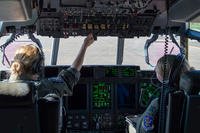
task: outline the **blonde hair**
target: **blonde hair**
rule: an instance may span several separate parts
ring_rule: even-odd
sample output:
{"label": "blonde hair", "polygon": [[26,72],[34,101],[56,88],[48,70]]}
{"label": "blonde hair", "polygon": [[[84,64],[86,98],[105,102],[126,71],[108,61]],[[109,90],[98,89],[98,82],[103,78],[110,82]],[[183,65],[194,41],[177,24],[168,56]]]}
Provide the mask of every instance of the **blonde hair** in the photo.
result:
{"label": "blonde hair", "polygon": [[[190,70],[190,67],[186,59],[183,60],[183,62],[179,62],[177,65],[177,66],[174,66],[176,63],[174,62],[178,62],[178,59],[176,55],[166,55],[166,57],[164,56],[159,59],[157,63],[156,68],[157,71],[161,77],[164,77],[164,73],[165,61],[166,59],[166,66],[165,73],[167,78],[168,76],[168,79],[171,77],[169,77],[172,73],[173,75],[174,70],[173,72],[172,68],[175,67],[176,69],[181,69],[177,71],[179,71],[179,73],[176,73],[179,75],[176,75],[176,79],[173,79],[176,81],[173,81],[175,85],[178,85],[179,84],[180,76],[185,72]],[[178,68],[178,66],[179,65],[181,64],[179,63],[182,63],[180,67],[181,68]]]}
{"label": "blonde hair", "polygon": [[40,59],[40,52],[38,48],[32,44],[28,44],[28,45],[21,46],[20,48],[16,50],[14,60],[11,66],[11,68],[12,74],[16,74],[20,76],[21,74],[25,73],[32,74],[32,69],[33,63]]}

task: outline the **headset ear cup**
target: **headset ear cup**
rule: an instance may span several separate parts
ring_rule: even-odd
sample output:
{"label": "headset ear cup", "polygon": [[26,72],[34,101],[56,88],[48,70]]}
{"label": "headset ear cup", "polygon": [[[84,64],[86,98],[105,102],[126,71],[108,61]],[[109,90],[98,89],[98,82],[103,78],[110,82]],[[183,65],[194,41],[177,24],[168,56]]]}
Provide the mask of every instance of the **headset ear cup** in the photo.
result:
{"label": "headset ear cup", "polygon": [[[39,50],[39,59],[36,60],[33,62],[33,64],[32,64],[33,66],[32,66],[32,72],[33,72],[33,74],[36,74],[41,72],[41,69],[43,64],[43,59],[44,58],[43,55],[40,50]],[[38,48],[39,49],[39,48]]]}
{"label": "headset ear cup", "polygon": [[38,73],[38,61],[37,61],[33,62],[32,66],[33,64],[32,69],[32,73],[34,74]]}
{"label": "headset ear cup", "polygon": [[181,73],[182,68],[185,58],[182,54],[178,54],[180,55],[177,55],[173,63],[173,65],[171,71],[169,75],[169,84],[170,86],[174,86],[175,83],[178,82],[179,77],[177,76],[180,76],[180,71]]}

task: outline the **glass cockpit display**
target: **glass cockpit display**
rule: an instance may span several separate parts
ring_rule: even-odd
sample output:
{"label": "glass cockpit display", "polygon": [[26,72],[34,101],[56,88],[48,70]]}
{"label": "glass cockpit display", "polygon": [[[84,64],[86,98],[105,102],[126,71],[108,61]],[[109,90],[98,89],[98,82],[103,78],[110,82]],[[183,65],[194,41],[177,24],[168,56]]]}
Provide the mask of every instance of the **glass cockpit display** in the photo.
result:
{"label": "glass cockpit display", "polygon": [[118,109],[123,109],[134,108],[135,104],[135,85],[133,84],[127,84],[123,83],[121,84],[117,84],[117,105]]}
{"label": "glass cockpit display", "polygon": [[73,91],[73,95],[68,97],[68,106],[69,110],[83,110],[87,109],[87,96],[88,98],[87,93],[87,84],[78,84],[74,87]]}
{"label": "glass cockpit display", "polygon": [[105,69],[105,77],[135,77],[136,75],[137,70],[141,69],[138,67],[140,66],[133,66],[131,67],[127,66],[126,68],[114,67],[109,67]]}
{"label": "glass cockpit display", "polygon": [[145,107],[149,106],[148,105],[151,101],[152,100],[155,98],[159,97],[160,93],[160,89],[159,86],[156,86],[149,82],[147,82],[143,81],[145,82],[140,82],[140,86],[141,92],[139,101],[140,105],[140,106]]}
{"label": "glass cockpit display", "polygon": [[92,105],[93,109],[111,109],[112,101],[111,87],[111,83],[99,82],[100,83],[96,83],[92,84]]}

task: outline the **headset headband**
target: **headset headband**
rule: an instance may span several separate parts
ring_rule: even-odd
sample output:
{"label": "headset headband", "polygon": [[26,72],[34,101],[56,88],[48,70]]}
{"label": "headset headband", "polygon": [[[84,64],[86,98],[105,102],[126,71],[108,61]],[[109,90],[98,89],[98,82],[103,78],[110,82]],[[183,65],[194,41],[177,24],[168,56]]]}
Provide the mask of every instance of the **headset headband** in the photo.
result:
{"label": "headset headband", "polygon": [[179,78],[176,76],[181,76],[179,75],[182,69],[183,64],[185,60],[185,58],[184,54],[178,54],[172,64],[172,67],[169,74],[169,79],[168,79],[169,81],[169,85],[172,87],[174,87],[174,83],[179,81],[176,80]]}

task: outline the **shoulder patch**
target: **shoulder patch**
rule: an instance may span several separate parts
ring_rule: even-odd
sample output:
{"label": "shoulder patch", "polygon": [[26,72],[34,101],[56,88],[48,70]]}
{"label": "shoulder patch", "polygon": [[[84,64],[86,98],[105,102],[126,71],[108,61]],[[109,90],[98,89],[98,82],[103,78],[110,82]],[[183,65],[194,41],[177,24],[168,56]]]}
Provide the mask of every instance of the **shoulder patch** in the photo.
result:
{"label": "shoulder patch", "polygon": [[152,131],[154,129],[153,120],[153,116],[149,115],[145,115],[147,116],[144,116],[142,124],[142,128],[143,127],[145,131]]}

